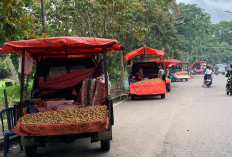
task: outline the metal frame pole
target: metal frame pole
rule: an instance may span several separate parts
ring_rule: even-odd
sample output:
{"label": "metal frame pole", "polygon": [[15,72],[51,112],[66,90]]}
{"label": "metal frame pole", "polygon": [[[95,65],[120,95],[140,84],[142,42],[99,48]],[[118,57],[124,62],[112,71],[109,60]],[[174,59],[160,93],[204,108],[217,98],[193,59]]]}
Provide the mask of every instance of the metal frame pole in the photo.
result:
{"label": "metal frame pole", "polygon": [[21,78],[20,87],[20,103],[22,103],[24,99],[23,92],[24,94],[24,74],[25,60],[25,49],[22,53],[21,68],[21,75],[20,80]]}
{"label": "metal frame pole", "polygon": [[20,117],[22,116],[23,110],[23,106],[22,104],[24,100],[24,78],[25,74],[24,76],[25,61],[25,51],[24,49],[22,53],[21,68],[21,76],[20,80],[21,78],[20,85],[20,102],[18,108],[19,109],[18,112],[19,112],[18,115]]}
{"label": "metal frame pole", "polygon": [[108,81],[107,66],[107,61],[106,50],[104,47],[103,52],[104,66],[105,80],[105,100],[107,103],[108,99]]}
{"label": "metal frame pole", "polygon": [[46,33],[45,21],[44,12],[44,0],[41,0],[41,9],[42,23],[42,32],[45,33]]}

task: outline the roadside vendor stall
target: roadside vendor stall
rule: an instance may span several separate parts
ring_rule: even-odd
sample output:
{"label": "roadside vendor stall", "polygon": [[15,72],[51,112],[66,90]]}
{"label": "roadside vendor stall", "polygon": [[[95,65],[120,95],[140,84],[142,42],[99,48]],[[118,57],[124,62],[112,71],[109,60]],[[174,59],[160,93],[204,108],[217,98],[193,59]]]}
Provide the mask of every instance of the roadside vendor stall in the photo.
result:
{"label": "roadside vendor stall", "polygon": [[[136,96],[141,95],[161,95],[162,100],[163,99],[165,98],[166,90],[166,80],[164,72],[164,67],[160,66],[155,62],[140,62],[132,64],[132,68],[131,73],[129,77],[129,93],[131,97],[132,101]],[[137,49],[126,54],[125,59],[126,60],[128,61],[135,57],[135,56],[146,55],[146,54],[155,56],[160,57],[162,57],[166,55],[163,51],[146,47],[142,47],[138,49]]]}
{"label": "roadside vendor stall", "polygon": [[168,60],[153,59],[146,62],[154,62],[158,63],[159,66],[162,66],[164,64],[165,69],[166,81],[166,86],[167,92],[170,92],[171,88],[171,83],[170,74],[170,70],[171,66],[173,66],[177,64]]}
{"label": "roadside vendor stall", "polygon": [[[17,123],[13,130],[20,137],[21,141],[20,145],[24,147],[26,152],[27,156],[33,156],[36,152],[38,147],[43,147],[49,142],[59,141],[61,142],[70,143],[79,138],[91,137],[91,142],[101,142],[101,150],[110,150],[110,140],[112,140],[112,125],[114,124],[113,107],[112,100],[109,95],[108,85],[107,68],[107,56],[110,51],[121,51],[124,47],[119,45],[115,40],[108,39],[81,37],[52,37],[48,38],[7,42],[2,47],[1,53],[13,52],[21,55],[21,80],[20,103],[14,106]],[[32,68],[29,63],[33,62],[33,59],[36,63],[36,71],[34,76],[34,80],[31,99],[24,100],[24,74],[29,74]],[[100,64],[96,59],[101,54],[103,59],[103,64]]]}
{"label": "roadside vendor stall", "polygon": [[204,68],[206,68],[206,62],[204,61],[197,61],[193,63],[189,68],[192,74],[203,74],[204,72]]}
{"label": "roadside vendor stall", "polygon": [[171,68],[171,79],[173,82],[180,81],[184,81],[182,80],[188,81],[190,77],[188,69],[188,64],[189,64],[188,62],[184,62],[176,59],[171,59],[168,61],[174,62],[172,63],[176,63],[176,65]]}

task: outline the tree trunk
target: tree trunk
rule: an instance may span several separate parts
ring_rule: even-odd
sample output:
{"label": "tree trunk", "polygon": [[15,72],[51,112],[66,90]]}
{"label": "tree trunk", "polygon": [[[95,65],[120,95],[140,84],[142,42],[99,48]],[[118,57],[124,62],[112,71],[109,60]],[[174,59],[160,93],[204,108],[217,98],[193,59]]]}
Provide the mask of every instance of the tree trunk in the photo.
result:
{"label": "tree trunk", "polygon": [[19,79],[17,71],[16,71],[14,66],[10,57],[10,55],[7,55],[6,59],[7,57],[7,62],[11,72],[11,77],[14,81],[15,80],[16,83],[19,83]]}

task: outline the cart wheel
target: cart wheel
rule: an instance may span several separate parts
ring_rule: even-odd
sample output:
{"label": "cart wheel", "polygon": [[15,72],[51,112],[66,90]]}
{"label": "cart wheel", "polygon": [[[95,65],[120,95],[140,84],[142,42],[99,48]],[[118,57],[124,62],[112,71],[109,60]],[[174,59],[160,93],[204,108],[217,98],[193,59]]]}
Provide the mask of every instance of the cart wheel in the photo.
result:
{"label": "cart wheel", "polygon": [[131,96],[131,100],[135,100],[135,95],[133,93]]}
{"label": "cart wheel", "polygon": [[165,94],[161,94],[161,99],[165,99]]}
{"label": "cart wheel", "polygon": [[105,151],[109,151],[110,149],[110,140],[105,140],[107,141],[101,141],[101,150]]}
{"label": "cart wheel", "polygon": [[36,155],[37,151],[37,147],[25,147],[26,156],[29,157],[34,157]]}

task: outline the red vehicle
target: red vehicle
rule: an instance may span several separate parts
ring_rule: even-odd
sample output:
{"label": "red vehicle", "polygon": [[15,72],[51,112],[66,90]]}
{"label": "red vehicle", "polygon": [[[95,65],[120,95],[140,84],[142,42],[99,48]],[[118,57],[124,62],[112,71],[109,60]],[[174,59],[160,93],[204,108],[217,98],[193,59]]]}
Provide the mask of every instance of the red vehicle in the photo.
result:
{"label": "red vehicle", "polygon": [[206,62],[204,61],[197,61],[195,62],[189,67],[190,71],[194,74],[202,74],[204,72],[203,67],[206,67]]}
{"label": "red vehicle", "polygon": [[163,65],[164,64],[165,69],[165,73],[167,77],[166,80],[166,86],[167,92],[170,92],[171,88],[171,83],[170,74],[170,70],[171,66],[175,65],[177,64],[168,60],[152,59],[154,60],[150,60],[146,62],[155,62],[159,64],[159,65]]}
{"label": "red vehicle", "polygon": [[[161,95],[162,100],[163,99],[165,98],[166,90],[166,84],[164,75],[161,76],[161,78],[157,78],[159,77],[159,72],[160,68],[158,64],[155,62],[141,62],[137,63],[134,63],[132,67],[130,76],[129,77],[129,93],[131,97],[132,101],[136,96],[141,95]],[[138,56],[144,54],[154,55],[155,56],[162,57],[166,55],[163,51],[146,47],[142,47],[138,49],[137,49],[126,54],[125,59],[126,61],[130,60],[136,56]],[[135,79],[140,69],[143,73],[143,77],[140,81]]]}
{"label": "red vehicle", "polygon": [[[103,61],[104,65],[100,69],[104,69],[102,73],[107,74],[107,54],[113,51],[121,51],[124,47],[119,45],[115,40],[98,38],[76,37],[53,37],[51,38],[45,38],[30,40],[14,41],[5,43],[2,48],[1,53],[13,52],[22,55],[21,82],[20,102],[19,105],[15,105],[15,116],[18,121],[13,130],[20,137],[21,141],[20,145],[24,147],[26,152],[27,156],[33,156],[36,152],[38,147],[44,147],[49,142],[59,141],[69,143],[79,138],[91,137],[91,142],[96,142],[100,141],[102,150],[110,150],[110,140],[112,140],[112,126],[114,123],[113,107],[112,100],[109,95],[108,90],[108,77],[104,77],[102,80],[104,83],[102,87],[101,102],[96,105],[106,106],[108,114],[106,119],[90,121],[68,123],[50,124],[36,124],[30,125],[22,123],[19,118],[29,114],[30,110],[32,107],[40,112],[41,108],[48,110],[48,100],[50,100],[57,105],[58,101],[55,99],[61,97],[64,102],[75,101],[70,106],[86,108],[87,106],[78,103],[79,96],[84,99],[85,97],[80,96],[85,90],[80,88],[84,86],[82,83],[85,79],[99,76],[99,66],[97,59],[99,55],[103,55]],[[28,69],[28,64],[24,64],[27,59],[36,61],[36,70],[34,78],[34,83],[32,91],[32,98],[28,100],[24,100],[23,96],[24,82],[24,74]],[[43,103],[47,101],[47,107]],[[53,113],[57,111],[50,111],[49,113]],[[62,107],[67,107],[65,103]]]}
{"label": "red vehicle", "polygon": [[184,81],[182,80],[188,81],[190,77],[188,69],[188,64],[189,64],[188,62],[184,62],[176,59],[170,59],[169,61],[176,63],[176,65],[171,68],[171,73],[172,73],[171,79],[173,82],[180,81]]}

